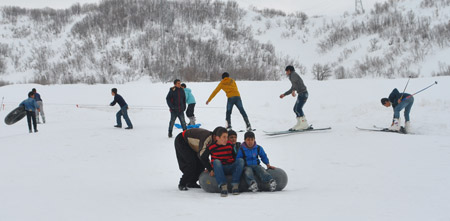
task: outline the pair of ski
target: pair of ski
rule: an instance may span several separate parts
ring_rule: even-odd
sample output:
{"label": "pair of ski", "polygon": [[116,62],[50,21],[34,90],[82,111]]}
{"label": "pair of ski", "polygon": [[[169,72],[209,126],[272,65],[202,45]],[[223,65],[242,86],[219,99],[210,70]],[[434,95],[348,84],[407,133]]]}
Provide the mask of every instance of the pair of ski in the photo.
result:
{"label": "pair of ski", "polygon": [[302,130],[291,130],[277,131],[267,132],[269,131],[264,131],[267,136],[273,136],[284,135],[295,134],[299,133],[315,131],[330,130],[331,128],[332,127],[317,128],[313,128],[311,124],[309,127],[309,128]]}
{"label": "pair of ski", "polygon": [[406,130],[402,125],[399,131],[394,131],[390,130],[387,128],[378,127],[374,125],[373,128],[364,128],[356,127],[357,129],[365,131],[382,132],[394,133],[407,134],[407,132]]}

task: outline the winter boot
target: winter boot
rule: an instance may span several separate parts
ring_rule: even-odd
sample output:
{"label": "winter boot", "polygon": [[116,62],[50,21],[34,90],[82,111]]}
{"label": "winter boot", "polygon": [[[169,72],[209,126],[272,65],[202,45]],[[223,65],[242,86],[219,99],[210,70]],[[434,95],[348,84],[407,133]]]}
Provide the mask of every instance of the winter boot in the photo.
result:
{"label": "winter boot", "polygon": [[187,186],[189,188],[201,188],[201,186],[196,183],[188,183]]}
{"label": "winter boot", "polygon": [[275,180],[273,179],[272,178],[269,182],[269,188],[271,192],[275,191],[276,189],[277,184]]}
{"label": "winter boot", "polygon": [[244,120],[246,124],[246,131],[252,131],[252,128],[248,118],[244,118]]}
{"label": "winter boot", "polygon": [[226,127],[227,131],[233,130],[232,129],[231,123],[228,123],[227,121]]}
{"label": "winter boot", "polygon": [[404,128],[406,133],[409,133],[410,131],[410,121],[406,121],[405,123],[405,127]]}
{"label": "winter boot", "polygon": [[303,117],[299,117],[295,118],[297,119],[297,124],[293,126],[290,130],[304,130],[309,128],[308,122],[307,121],[305,117],[306,116],[301,116]]}
{"label": "winter boot", "polygon": [[196,119],[195,116],[191,116],[193,117],[189,117],[190,123],[189,121],[189,125],[195,125],[196,123],[195,124]]}
{"label": "winter boot", "polygon": [[233,184],[232,189],[232,194],[235,195],[239,195],[239,184]]}
{"label": "winter boot", "polygon": [[179,190],[182,191],[187,191],[188,190],[187,186],[183,184],[179,184],[178,187]]}
{"label": "winter boot", "polygon": [[253,192],[257,192],[258,190],[258,186],[255,180],[253,180],[250,184],[248,190],[249,188],[249,191]]}
{"label": "winter boot", "polygon": [[227,185],[225,184],[223,184],[220,189],[221,189],[221,197],[227,197],[228,196],[228,192]]}
{"label": "winter boot", "polygon": [[168,137],[171,138],[172,138],[173,134],[172,136],[172,131],[169,131],[168,133]]}
{"label": "winter boot", "polygon": [[123,127],[120,125],[114,125],[114,127],[119,128]]}
{"label": "winter boot", "polygon": [[133,129],[133,127],[131,126],[129,126],[124,129]]}
{"label": "winter boot", "polygon": [[401,127],[400,126],[399,120],[398,118],[394,118],[393,121],[392,125],[388,128],[388,130],[393,131],[400,131]]}

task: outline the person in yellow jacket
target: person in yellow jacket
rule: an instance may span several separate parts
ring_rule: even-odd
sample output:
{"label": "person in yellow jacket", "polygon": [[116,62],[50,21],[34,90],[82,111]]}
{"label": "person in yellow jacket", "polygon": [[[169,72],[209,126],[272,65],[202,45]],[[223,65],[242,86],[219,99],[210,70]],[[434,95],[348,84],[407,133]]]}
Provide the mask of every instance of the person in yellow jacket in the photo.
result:
{"label": "person in yellow jacket", "polygon": [[231,122],[231,115],[233,107],[235,104],[238,109],[243,117],[246,124],[246,130],[248,131],[252,131],[252,129],[247,115],[244,109],[238,88],[234,79],[230,78],[228,72],[224,72],[222,75],[222,79],[218,86],[216,88],[212,93],[208,99],[206,103],[208,105],[209,103],[221,89],[225,92],[228,99],[227,101],[226,116],[227,126],[227,130],[231,130],[232,129]]}

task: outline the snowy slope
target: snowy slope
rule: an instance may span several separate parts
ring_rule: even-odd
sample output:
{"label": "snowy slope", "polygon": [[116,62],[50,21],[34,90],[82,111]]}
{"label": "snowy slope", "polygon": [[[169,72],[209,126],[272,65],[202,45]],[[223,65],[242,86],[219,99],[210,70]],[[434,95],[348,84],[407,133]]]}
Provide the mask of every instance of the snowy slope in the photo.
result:
{"label": "snowy slope", "polygon": [[[450,216],[450,177],[450,119],[448,113],[450,106],[449,88],[450,77],[411,79],[407,91],[412,93],[436,81],[440,83],[416,96],[411,115],[413,135],[374,133],[355,130],[355,126],[387,126],[391,121],[392,109],[381,106],[379,100],[395,87],[402,90],[407,79],[385,80],[346,80],[321,82],[306,80],[310,96],[304,110],[310,122],[318,127],[331,125],[332,131],[309,133],[273,138],[264,136],[262,130],[279,130],[289,128],[294,122],[293,106],[296,99],[291,97],[277,98],[290,87],[289,81],[271,82],[237,82],[250,120],[256,131],[257,142],[265,148],[272,165],[283,168],[289,175],[289,183],[282,192],[243,193],[225,198],[200,190],[178,191],[177,186],[181,174],[178,169],[172,139],[167,138],[168,112],[164,98],[171,84],[151,84],[144,81],[118,85],[57,85],[51,86],[29,85],[12,85],[0,87],[0,96],[5,98],[5,110],[0,110],[0,120],[23,99],[31,88],[36,87],[44,100],[48,124],[38,125],[39,133],[28,135],[25,120],[11,126],[0,123],[0,220],[96,220],[199,220],[204,219],[227,220],[392,220],[448,220]],[[224,123],[226,97],[221,91],[207,107],[205,102],[217,83],[187,83],[197,100],[196,117],[208,130]],[[129,114],[135,128],[131,131],[113,128],[117,107],[107,106],[112,99],[110,92],[111,87],[117,87],[130,106]],[[234,128],[241,129],[245,125],[236,108],[232,117]],[[238,140],[243,140],[243,134],[238,134]]]}

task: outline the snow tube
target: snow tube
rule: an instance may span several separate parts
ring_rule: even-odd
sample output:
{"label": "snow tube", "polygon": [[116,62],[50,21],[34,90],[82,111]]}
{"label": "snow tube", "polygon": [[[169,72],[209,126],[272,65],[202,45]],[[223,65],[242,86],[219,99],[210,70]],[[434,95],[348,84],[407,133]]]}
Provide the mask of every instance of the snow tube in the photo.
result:
{"label": "snow tube", "polygon": [[[199,178],[199,182],[202,189],[207,192],[214,193],[220,193],[220,191],[215,177],[211,177],[208,172],[203,172]],[[280,191],[285,188],[288,182],[288,178],[286,172],[280,168],[274,169],[267,169],[266,171],[276,180],[277,184],[276,191]],[[269,191],[269,186],[267,183],[263,183],[259,178],[260,177],[254,176],[258,184],[258,189],[264,191]],[[245,181],[244,175],[242,175],[240,182],[239,188],[240,192],[244,192],[248,191],[248,185]],[[232,176],[227,174],[227,180],[229,192],[231,192],[231,184]]]}
{"label": "snow tube", "polygon": [[7,125],[11,125],[19,121],[25,117],[26,116],[26,112],[24,107],[23,106],[19,106],[10,112],[5,118],[5,120],[4,120]]}

